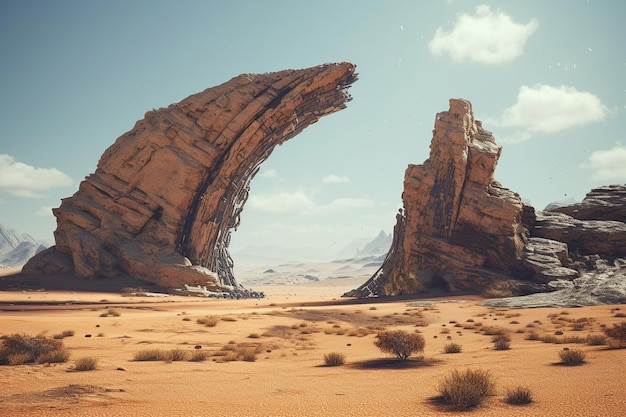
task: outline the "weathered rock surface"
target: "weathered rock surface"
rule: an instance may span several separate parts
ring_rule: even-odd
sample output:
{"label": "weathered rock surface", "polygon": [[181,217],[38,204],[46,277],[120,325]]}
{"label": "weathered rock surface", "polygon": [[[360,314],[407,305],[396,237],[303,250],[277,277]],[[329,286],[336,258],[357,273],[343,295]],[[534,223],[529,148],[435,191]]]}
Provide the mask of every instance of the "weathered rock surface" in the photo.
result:
{"label": "weathered rock surface", "polygon": [[[567,207],[560,207],[553,212],[535,212],[533,207],[522,203],[519,195],[494,180],[494,172],[501,150],[490,132],[483,129],[479,121],[475,121],[469,101],[451,99],[449,111],[437,114],[429,158],[421,165],[411,165],[406,169],[402,198],[404,207],[397,216],[392,245],[382,266],[365,284],[344,295],[349,297],[388,296],[415,293],[434,288],[441,288],[453,291],[487,292],[497,288],[515,288],[517,292],[554,291],[553,282],[573,282],[582,272],[586,280],[592,280],[598,270],[596,260],[610,260],[626,256],[626,225],[623,221],[626,204],[626,186],[609,186],[593,190],[582,203]],[[620,266],[615,276],[623,276]]]}
{"label": "weathered rock surface", "polygon": [[547,211],[566,214],[576,219],[583,220],[608,220],[626,222],[626,183],[619,185],[611,185],[592,189],[581,203],[564,206],[556,207]]}
{"label": "weathered rock surface", "polygon": [[176,104],[150,112],[103,153],[95,172],[82,182],[77,193],[63,200],[61,206],[53,211],[57,219],[56,246],[33,258],[22,270],[26,273],[71,271],[81,277],[115,276],[122,273],[167,287],[189,285],[206,285],[210,288],[238,286],[232,272],[233,263],[228,251],[231,230],[239,225],[239,216],[248,195],[249,183],[272,150],[324,116],[345,108],[350,98],[346,90],[356,79],[355,66],[349,62],[256,75],[243,74],[223,84],[191,96]]}
{"label": "weathered rock surface", "polygon": [[551,292],[533,294],[517,297],[509,297],[483,301],[481,305],[493,307],[522,308],[547,307],[557,307],[561,308],[608,304],[626,304],[626,259],[616,259],[612,265],[600,260],[594,269],[583,272],[582,276],[571,281],[557,280],[548,284],[555,290]]}

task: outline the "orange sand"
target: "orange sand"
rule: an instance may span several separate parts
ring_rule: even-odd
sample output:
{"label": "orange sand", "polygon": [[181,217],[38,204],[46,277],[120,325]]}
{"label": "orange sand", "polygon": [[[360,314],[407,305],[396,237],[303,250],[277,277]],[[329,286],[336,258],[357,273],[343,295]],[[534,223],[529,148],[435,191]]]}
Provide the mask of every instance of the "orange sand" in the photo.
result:
{"label": "orange sand", "polygon": [[[530,330],[551,334],[560,328],[566,336],[602,333],[599,328],[625,319],[614,317],[617,308],[626,313],[626,306],[601,306],[570,309],[491,309],[477,305],[478,297],[446,297],[430,307],[408,307],[409,300],[344,300],[339,295],[363,282],[365,277],[253,289],[267,292],[263,300],[219,300],[177,296],[164,298],[124,297],[118,294],[59,291],[0,291],[0,335],[23,333],[52,335],[68,329],[76,334],[63,340],[72,355],[66,364],[0,366],[0,416],[409,416],[424,415],[537,416],[624,416],[626,408],[626,356],[623,350],[610,350],[603,346],[563,345],[524,340]],[[460,413],[447,410],[435,402],[437,382],[451,370],[468,368],[491,370],[497,385],[497,394],[476,410]],[[357,328],[419,329],[426,341],[424,359],[401,367],[373,346],[375,332],[359,336]],[[135,352],[152,348],[194,350],[195,344],[212,353],[205,362],[133,362]],[[229,344],[253,344],[259,352],[254,362],[236,361],[224,362],[214,354]],[[494,351],[491,338],[471,327],[479,321],[484,326],[500,326],[512,330],[511,350]],[[506,389],[522,385],[531,388],[536,401],[528,406],[511,406],[503,402]],[[558,366],[558,352],[565,347],[577,347],[587,352],[587,364],[573,367]],[[73,372],[75,359],[86,356],[98,358],[98,367],[95,371]],[[324,367],[323,356],[330,352],[341,352],[347,357],[345,366]],[[595,319],[589,328],[574,332],[566,320],[584,317]],[[443,354],[443,346],[451,341],[461,344],[464,350],[457,354]],[[213,328],[198,324],[195,319],[209,315],[221,318]],[[109,307],[115,307],[120,316],[99,317]]]}

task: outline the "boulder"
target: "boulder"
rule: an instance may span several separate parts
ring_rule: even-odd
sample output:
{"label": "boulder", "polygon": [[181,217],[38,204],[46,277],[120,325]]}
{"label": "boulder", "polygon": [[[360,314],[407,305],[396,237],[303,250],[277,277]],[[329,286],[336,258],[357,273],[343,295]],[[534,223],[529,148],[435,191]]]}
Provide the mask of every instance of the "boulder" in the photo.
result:
{"label": "boulder", "polygon": [[608,220],[626,223],[626,183],[619,185],[611,185],[593,189],[588,193],[581,203],[555,207],[546,211],[566,214],[576,219],[583,220],[598,220],[603,221]]}
{"label": "boulder", "polygon": [[350,97],[346,90],[356,80],[355,65],[346,62],[303,69],[261,74],[242,74],[223,84],[193,95],[166,108],[150,111],[131,130],[120,137],[102,155],[94,173],[85,178],[73,196],[62,200],[61,206],[53,210],[57,223],[54,248],[31,259],[23,269],[24,273],[72,272],[81,277],[109,277],[125,274],[166,287],[179,287],[185,284],[206,286],[211,290],[221,287],[234,288],[238,286],[232,272],[233,262],[228,251],[231,230],[239,225],[239,217],[248,196],[249,184],[261,164],[277,146],[292,138],[322,117],[345,108]]}

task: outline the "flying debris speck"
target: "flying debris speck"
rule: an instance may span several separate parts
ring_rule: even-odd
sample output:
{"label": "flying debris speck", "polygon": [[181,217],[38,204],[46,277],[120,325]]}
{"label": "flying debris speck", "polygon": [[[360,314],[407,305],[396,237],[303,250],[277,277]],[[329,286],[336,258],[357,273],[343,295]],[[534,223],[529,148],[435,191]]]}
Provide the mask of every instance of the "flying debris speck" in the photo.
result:
{"label": "flying debris speck", "polygon": [[403,25],[400,25],[400,30],[403,31],[404,31],[404,29]]}
{"label": "flying debris speck", "polygon": [[592,52],[592,48],[587,48],[589,52]]}

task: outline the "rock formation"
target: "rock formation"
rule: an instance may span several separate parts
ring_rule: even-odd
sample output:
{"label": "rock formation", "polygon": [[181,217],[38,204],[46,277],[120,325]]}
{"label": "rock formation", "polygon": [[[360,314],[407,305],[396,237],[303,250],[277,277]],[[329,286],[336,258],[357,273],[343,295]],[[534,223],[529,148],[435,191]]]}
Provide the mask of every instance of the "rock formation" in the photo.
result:
{"label": "rock formation", "polygon": [[[576,209],[576,213],[599,213],[598,205],[605,207],[601,220],[578,220],[563,213],[565,208],[559,208],[560,213],[536,213],[533,207],[522,203],[520,196],[494,180],[495,169],[501,150],[491,133],[483,129],[481,122],[474,119],[470,101],[451,99],[449,111],[437,113],[429,157],[422,165],[409,165],[405,173],[402,210],[398,213],[392,245],[381,268],[364,285],[344,295],[350,297],[410,294],[434,288],[440,288],[452,291],[484,291],[490,288],[513,286],[520,292],[534,292],[548,289],[547,282],[576,279],[585,265],[572,261],[570,251],[574,249],[577,254],[598,254],[611,257],[626,256],[626,225],[618,220],[623,213],[624,201],[618,202],[613,193],[604,193],[602,198],[596,193]],[[607,214],[608,207],[612,207],[612,215]]]}
{"label": "rock formation", "polygon": [[324,116],[345,108],[350,98],[346,89],[356,80],[355,65],[341,62],[304,69],[262,74],[243,74],[223,84],[191,96],[176,104],[146,113],[145,117],[104,152],[94,173],[87,177],[73,196],[62,200],[61,206],[53,211],[56,218],[55,246],[30,260],[23,270],[27,273],[70,271],[81,277],[106,277],[125,274],[168,288],[185,284],[227,288],[239,287],[232,273],[233,263],[228,251],[231,230],[239,225],[239,216],[248,195],[249,183],[272,150]]}

